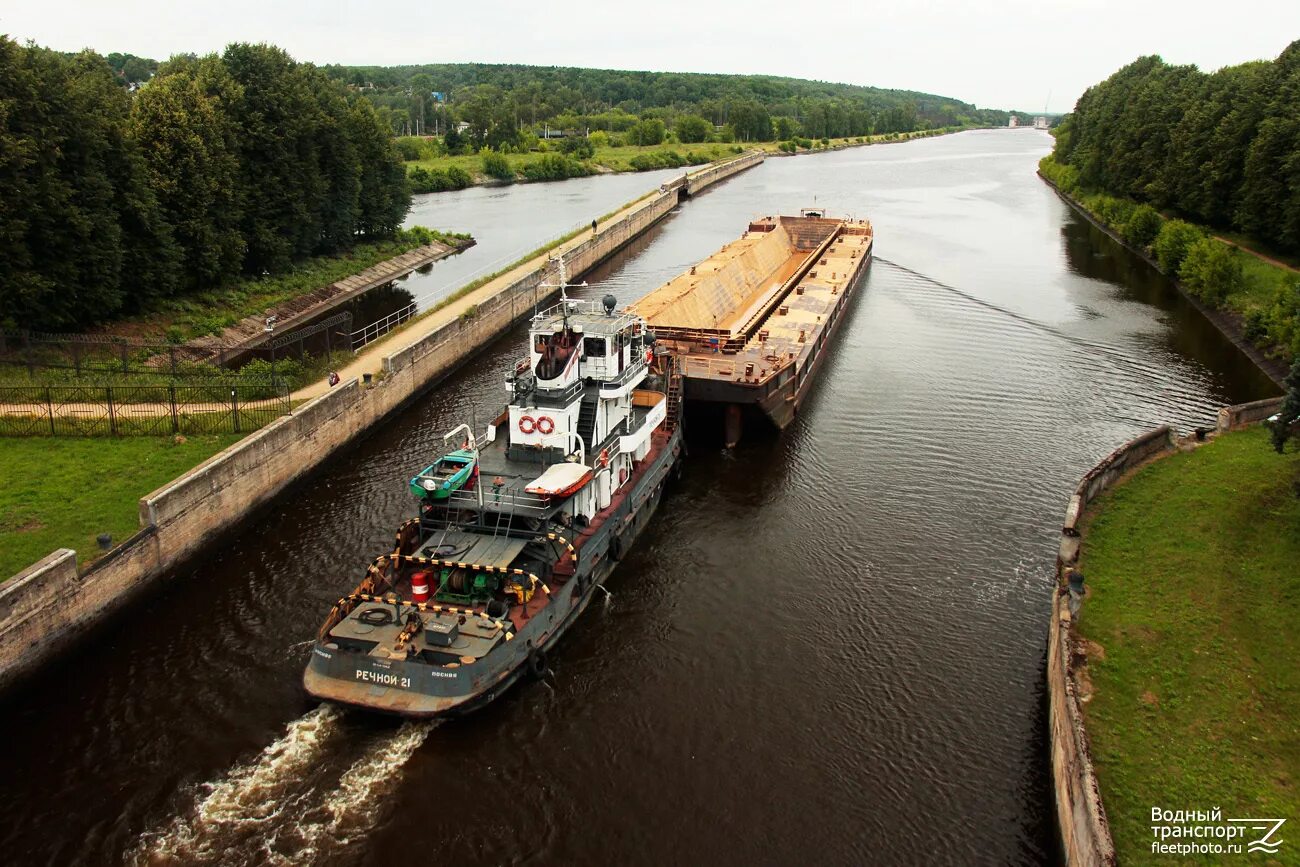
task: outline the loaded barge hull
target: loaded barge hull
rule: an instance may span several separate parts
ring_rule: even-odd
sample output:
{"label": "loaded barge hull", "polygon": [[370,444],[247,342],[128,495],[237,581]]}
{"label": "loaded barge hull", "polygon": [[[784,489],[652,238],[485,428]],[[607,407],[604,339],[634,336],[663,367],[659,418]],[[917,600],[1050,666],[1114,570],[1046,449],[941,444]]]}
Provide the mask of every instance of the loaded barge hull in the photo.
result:
{"label": "loaded barge hull", "polygon": [[779,430],[789,425],[807,395],[831,342],[866,276],[873,253],[873,233],[869,222],[837,220],[806,212],[798,217],[771,217],[751,223],[745,235],[639,301],[632,309],[644,316],[662,344],[674,354],[683,378],[683,397],[690,402],[725,406],[727,445],[734,445],[740,438],[743,408],[758,408]]}

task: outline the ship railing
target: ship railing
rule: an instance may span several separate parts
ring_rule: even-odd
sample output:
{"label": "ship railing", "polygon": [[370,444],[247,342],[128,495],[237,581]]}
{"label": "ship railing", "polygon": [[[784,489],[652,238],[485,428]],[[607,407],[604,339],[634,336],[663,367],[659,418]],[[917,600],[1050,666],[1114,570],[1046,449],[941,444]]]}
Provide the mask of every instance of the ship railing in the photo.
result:
{"label": "ship railing", "polygon": [[[551,508],[549,498],[514,488],[498,488],[488,485],[481,489],[482,501],[482,508],[493,511],[507,511],[519,514],[543,514]],[[480,492],[461,489],[451,493],[446,500],[448,507],[478,509]]]}
{"label": "ship railing", "polygon": [[567,406],[583,389],[584,385],[582,379],[576,379],[564,386],[557,386],[547,385],[545,381],[535,378],[532,382],[532,389],[536,396],[551,402],[556,402]]}
{"label": "ship railing", "polygon": [[677,360],[683,375],[699,378],[705,378],[760,382],[776,374],[794,360],[793,353],[783,353],[773,356],[759,356],[756,360],[750,356],[725,356],[721,358],[692,355],[679,356]]}

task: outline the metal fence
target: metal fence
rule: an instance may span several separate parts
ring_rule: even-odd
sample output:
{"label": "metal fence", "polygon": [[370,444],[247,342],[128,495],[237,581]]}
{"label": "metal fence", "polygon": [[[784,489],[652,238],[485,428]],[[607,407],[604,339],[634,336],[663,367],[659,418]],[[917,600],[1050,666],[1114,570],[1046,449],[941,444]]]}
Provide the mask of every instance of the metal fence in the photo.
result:
{"label": "metal fence", "polygon": [[296,358],[301,361],[308,355],[327,355],[336,351],[351,351],[352,314],[345,311],[291,332],[264,335],[241,343],[175,344],[154,340],[95,334],[56,334],[27,331],[0,331],[0,371],[23,371],[34,380],[41,371],[68,371],[58,376],[65,378],[92,379],[123,375],[189,379],[230,376],[230,369],[254,359],[263,359],[274,365],[277,360]]}
{"label": "metal fence", "polygon": [[0,436],[92,436],[248,433],[291,411],[290,389],[285,382],[213,381],[197,385],[25,386],[0,386]]}

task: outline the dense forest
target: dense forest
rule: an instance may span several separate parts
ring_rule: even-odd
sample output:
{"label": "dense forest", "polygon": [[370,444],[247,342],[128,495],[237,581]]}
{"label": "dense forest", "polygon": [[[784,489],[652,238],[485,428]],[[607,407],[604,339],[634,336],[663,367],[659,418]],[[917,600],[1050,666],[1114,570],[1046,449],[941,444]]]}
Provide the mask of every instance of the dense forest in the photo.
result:
{"label": "dense forest", "polygon": [[389,127],[370,103],[312,65],[297,63],[279,48],[234,43],[221,56],[180,56],[162,64],[128,55],[66,54],[0,37],[0,326],[66,330],[147,307],[153,300],[203,290],[249,274],[279,273],[301,257],[347,249],[359,239],[392,236],[410,207],[410,193]]}
{"label": "dense forest", "polygon": [[1085,92],[1058,131],[1054,162],[1073,169],[1080,187],[1130,198],[1217,228],[1245,233],[1280,251],[1300,254],[1300,43],[1290,44],[1275,61],[1253,62],[1205,74],[1193,66],[1171,66],[1155,56],[1141,58]]}
{"label": "dense forest", "polygon": [[[0,37],[0,326],[65,331],[148,308],[157,300],[195,293],[249,276],[280,273],[305,256],[343,251],[361,240],[392,236],[410,207],[410,190],[399,148],[437,149],[442,153],[487,153],[485,159],[535,146],[546,129],[595,134],[566,140],[561,153],[544,156],[568,166],[597,143],[655,145],[665,141],[764,141],[856,136],[968,125],[1004,125],[1008,115],[936,95],[764,76],[711,75],[470,64],[383,67],[319,67],[297,62],[273,45],[233,44],[220,55],[179,55],[163,63],[127,54],[62,53]],[[394,133],[443,134],[440,139],[394,140]]]}
{"label": "dense forest", "polygon": [[544,127],[628,134],[642,121],[658,120],[674,131],[687,119],[686,128],[699,130],[700,119],[721,131],[723,141],[759,141],[858,136],[952,126],[1006,125],[1009,112],[984,109],[950,98],[922,93],[769,76],[642,72],[578,68],[472,64],[432,64],[413,66],[379,67],[324,66],[324,71],[371,98],[398,134],[442,133],[454,122],[465,122],[474,144],[498,147],[526,131],[541,132]]}

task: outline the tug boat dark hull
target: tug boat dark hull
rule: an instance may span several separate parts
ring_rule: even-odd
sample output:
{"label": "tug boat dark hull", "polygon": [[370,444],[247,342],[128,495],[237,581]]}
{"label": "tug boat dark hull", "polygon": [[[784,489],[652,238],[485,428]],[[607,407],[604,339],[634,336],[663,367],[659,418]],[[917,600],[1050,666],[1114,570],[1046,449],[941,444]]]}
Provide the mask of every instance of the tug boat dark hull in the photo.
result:
{"label": "tug boat dark hull", "polygon": [[[453,666],[430,665],[419,657],[380,659],[365,653],[348,652],[324,634],[315,642],[304,678],[305,690],[317,699],[405,717],[433,717],[466,714],[497,698],[524,674],[541,674],[547,668],[547,656],[563,634],[576,621],[653,516],[682,452],[680,428],[652,433],[651,448],[627,482],[614,495],[609,506],[597,513],[584,527],[573,528],[572,553],[552,565],[553,573],[545,582],[549,592],[544,605],[509,637],[508,642],[471,664]],[[462,627],[476,623],[474,616],[462,617]],[[566,564],[573,572],[564,576]]]}

